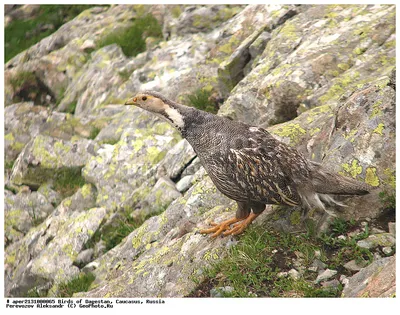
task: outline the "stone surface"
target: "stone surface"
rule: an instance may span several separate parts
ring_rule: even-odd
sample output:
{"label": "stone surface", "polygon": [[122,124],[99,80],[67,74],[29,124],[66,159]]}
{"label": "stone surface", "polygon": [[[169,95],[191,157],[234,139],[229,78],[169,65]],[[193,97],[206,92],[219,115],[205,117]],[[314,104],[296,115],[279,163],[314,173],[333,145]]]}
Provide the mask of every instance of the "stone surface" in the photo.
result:
{"label": "stone surface", "polygon": [[328,280],[335,276],[337,273],[337,271],[336,270],[326,269],[318,275],[315,281],[317,284],[323,281]]}
{"label": "stone surface", "polygon": [[396,292],[396,270],[395,272],[396,264],[396,256],[395,256],[380,259],[374,262],[351,277],[350,277],[348,282],[345,286],[342,293],[342,297],[394,297]]}
{"label": "stone surface", "polygon": [[396,241],[395,237],[392,234],[388,233],[382,233],[378,234],[375,234],[371,235],[367,238],[359,241],[357,243],[358,246],[363,248],[372,249],[377,247],[380,246],[384,247],[391,246],[395,245]]}
{"label": "stone surface", "polygon": [[19,156],[14,165],[11,175],[10,181],[15,184],[19,185],[23,184],[38,188],[42,184],[51,179],[56,179],[62,172],[73,173],[82,168],[86,163],[90,157],[94,155],[97,148],[96,143],[90,140],[82,139],[76,139],[72,141],[61,140],[47,136],[39,135],[29,142]]}
{"label": "stone surface", "polygon": [[4,204],[4,210],[5,244],[7,245],[22,238],[31,228],[39,224],[45,220],[49,214],[51,214],[54,208],[50,201],[45,196],[39,192],[21,192],[15,195],[9,192],[5,197]]}
{"label": "stone surface", "polygon": [[194,175],[189,175],[182,177],[176,185],[176,189],[180,192],[182,193],[188,190],[192,184],[193,176]]}
{"label": "stone surface", "polygon": [[85,250],[84,250],[79,253],[73,263],[78,266],[84,266],[88,264],[92,259],[94,254],[94,249],[90,248]]}
{"label": "stone surface", "polygon": [[357,264],[355,260],[352,260],[348,262],[343,265],[343,267],[349,271],[354,272],[361,270],[364,267],[360,265],[358,264]]}
{"label": "stone surface", "polygon": [[72,196],[66,199],[48,216],[44,222],[33,228],[22,238],[8,246],[5,251],[5,279],[5,295],[10,296],[24,296],[31,288],[49,288],[56,283],[67,281],[78,274],[79,270],[73,263],[83,246],[96,231],[106,214],[105,208],[93,208],[95,199],[95,192],[91,185],[85,185]]}
{"label": "stone surface", "polygon": [[388,225],[389,233],[390,233],[395,236],[396,234],[396,223],[394,222],[389,222]]}

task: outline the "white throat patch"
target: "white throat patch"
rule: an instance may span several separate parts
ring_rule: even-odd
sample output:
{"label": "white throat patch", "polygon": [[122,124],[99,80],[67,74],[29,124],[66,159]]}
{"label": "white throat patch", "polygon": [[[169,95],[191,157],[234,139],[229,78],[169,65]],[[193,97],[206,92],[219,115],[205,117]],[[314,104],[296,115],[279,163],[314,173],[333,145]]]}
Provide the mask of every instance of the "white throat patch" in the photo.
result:
{"label": "white throat patch", "polygon": [[184,127],[184,123],[182,115],[175,109],[171,107],[167,106],[165,109],[165,111],[166,113],[173,122],[178,128],[182,128]]}

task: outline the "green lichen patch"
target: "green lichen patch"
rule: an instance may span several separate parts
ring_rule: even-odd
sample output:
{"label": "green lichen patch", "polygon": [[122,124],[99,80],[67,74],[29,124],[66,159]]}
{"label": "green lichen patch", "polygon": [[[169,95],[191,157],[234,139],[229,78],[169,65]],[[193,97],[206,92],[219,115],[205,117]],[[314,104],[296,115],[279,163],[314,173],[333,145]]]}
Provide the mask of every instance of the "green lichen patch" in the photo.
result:
{"label": "green lichen patch", "polygon": [[370,185],[376,187],[380,185],[380,181],[379,178],[376,173],[377,169],[374,167],[368,167],[366,170],[365,182]]}
{"label": "green lichen patch", "polygon": [[291,123],[287,123],[289,124],[284,124],[279,127],[271,131],[275,134],[282,137],[286,137],[290,138],[290,145],[294,145],[299,142],[300,138],[300,136],[306,133],[306,130],[302,128],[299,124]]}
{"label": "green lichen patch", "polygon": [[388,168],[384,170],[384,174],[386,178],[385,180],[385,184],[386,183],[391,186],[391,187],[395,189],[396,187],[396,178],[395,171],[392,170]]}
{"label": "green lichen patch", "polygon": [[351,163],[343,163],[342,166],[344,172],[338,172],[343,175],[349,174],[351,177],[356,178],[356,176],[362,173],[363,169],[358,160],[357,159],[353,159]]}
{"label": "green lichen patch", "polygon": [[380,135],[383,135],[383,131],[385,127],[383,123],[379,123],[377,127],[373,130],[373,133],[376,133]]}

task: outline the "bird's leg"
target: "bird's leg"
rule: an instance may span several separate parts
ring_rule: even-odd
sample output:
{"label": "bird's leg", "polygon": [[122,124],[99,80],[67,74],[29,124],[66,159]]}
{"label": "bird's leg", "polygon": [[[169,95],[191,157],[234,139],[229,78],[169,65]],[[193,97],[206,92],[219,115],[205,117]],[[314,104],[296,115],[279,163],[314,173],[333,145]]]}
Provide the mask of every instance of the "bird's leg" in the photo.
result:
{"label": "bird's leg", "polygon": [[225,231],[230,230],[230,225],[244,220],[249,216],[250,212],[250,207],[249,203],[237,202],[238,208],[235,217],[228,220],[222,222],[218,224],[214,222],[210,224],[214,226],[213,227],[208,229],[200,230],[200,233],[205,234],[207,234],[214,233],[210,236],[215,237],[221,235],[221,233]]}
{"label": "bird's leg", "polygon": [[223,234],[224,236],[229,235],[237,235],[243,232],[251,222],[255,220],[260,214],[250,213],[250,215],[244,220],[235,224],[232,229],[228,229],[230,230],[224,232]]}
{"label": "bird's leg", "polygon": [[203,234],[207,234],[214,233],[210,236],[215,237],[216,237],[220,235],[223,231],[228,230],[230,229],[230,225],[237,222],[242,221],[242,219],[239,219],[235,217],[228,220],[222,221],[224,222],[218,223],[212,222],[211,225],[213,226],[212,228],[200,230],[200,233]]}

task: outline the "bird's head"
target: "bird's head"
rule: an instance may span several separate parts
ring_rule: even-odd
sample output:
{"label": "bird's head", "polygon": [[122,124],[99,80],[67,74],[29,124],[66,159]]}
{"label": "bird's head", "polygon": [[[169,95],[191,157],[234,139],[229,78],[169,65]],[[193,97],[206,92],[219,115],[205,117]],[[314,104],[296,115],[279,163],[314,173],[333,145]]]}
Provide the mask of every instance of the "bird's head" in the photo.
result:
{"label": "bird's head", "polygon": [[184,118],[181,112],[185,106],[175,103],[167,99],[159,93],[150,91],[146,92],[139,93],[125,102],[125,105],[134,105],[153,113],[160,115],[167,120],[172,124],[179,129],[182,129],[184,126]]}
{"label": "bird's head", "polygon": [[165,109],[167,105],[164,102],[161,98],[157,97],[154,96],[147,93],[138,93],[137,95],[129,99],[125,102],[125,105],[134,105],[151,112],[157,113],[161,113],[166,110]]}

